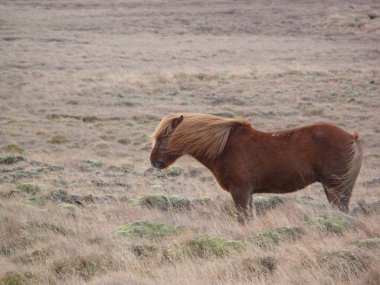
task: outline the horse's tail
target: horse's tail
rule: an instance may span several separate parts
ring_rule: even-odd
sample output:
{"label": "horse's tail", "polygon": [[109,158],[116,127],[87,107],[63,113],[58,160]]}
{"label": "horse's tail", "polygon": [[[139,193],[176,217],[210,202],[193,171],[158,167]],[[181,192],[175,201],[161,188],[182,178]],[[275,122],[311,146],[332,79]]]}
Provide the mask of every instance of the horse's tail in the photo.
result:
{"label": "horse's tail", "polygon": [[355,132],[352,136],[352,144],[350,152],[351,159],[349,160],[346,177],[347,183],[353,187],[355,183],[361,168],[362,162],[363,153],[362,146],[358,133]]}
{"label": "horse's tail", "polygon": [[337,188],[340,194],[340,205],[343,206],[344,210],[348,212],[348,205],[351,195],[353,188],[355,184],[361,168],[363,154],[362,145],[358,134],[354,132],[349,148],[348,155],[349,159],[347,165],[345,174],[339,177],[339,184]]}

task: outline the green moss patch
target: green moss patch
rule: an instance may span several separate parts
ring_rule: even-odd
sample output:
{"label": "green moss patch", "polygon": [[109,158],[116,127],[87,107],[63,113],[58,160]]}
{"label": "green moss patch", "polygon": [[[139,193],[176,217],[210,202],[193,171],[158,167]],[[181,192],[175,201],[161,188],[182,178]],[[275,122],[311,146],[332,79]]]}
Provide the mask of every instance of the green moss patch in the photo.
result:
{"label": "green moss patch", "polygon": [[15,285],[32,284],[36,284],[40,283],[36,275],[30,272],[18,272],[10,271],[3,274],[5,275],[0,276],[0,285]]}
{"label": "green moss patch", "polygon": [[210,203],[211,202],[211,198],[207,197],[201,197],[197,198],[191,199],[191,204],[196,205],[206,205]]}
{"label": "green moss patch", "polygon": [[104,143],[99,143],[97,144],[96,144],[94,148],[100,150],[105,150],[110,148],[110,146],[108,144]]}
{"label": "green moss patch", "polygon": [[0,182],[16,183],[17,182],[22,179],[26,179],[31,180],[38,177],[42,174],[45,173],[58,172],[63,170],[63,167],[51,165],[47,166],[35,168],[34,168],[27,170],[22,169],[18,167],[13,169],[8,170],[4,170],[0,172]]}
{"label": "green moss patch", "polygon": [[376,248],[380,248],[380,238],[371,238],[373,239],[358,240],[354,245],[359,248],[370,248],[368,249]]}
{"label": "green moss patch", "polygon": [[239,252],[245,249],[245,244],[241,241],[232,240],[221,237],[211,236],[203,236],[188,241],[185,245],[179,245],[171,247],[166,250],[165,255],[169,260],[173,260],[184,257],[188,256],[193,257],[208,258],[213,257],[222,257],[227,256],[235,252]]}
{"label": "green moss patch", "polygon": [[342,212],[336,211],[327,211],[320,214],[316,216],[311,218],[310,220],[306,222],[307,225],[316,227],[324,230],[327,232],[337,234],[342,234],[346,230],[350,229],[354,229],[360,226],[360,222],[353,217]]}
{"label": "green moss patch", "polygon": [[80,118],[82,119],[81,120],[86,123],[90,123],[95,122],[101,120],[98,117],[94,116],[84,116]]}
{"label": "green moss patch", "polygon": [[22,184],[18,184],[16,188],[21,191],[28,194],[32,195],[36,195],[41,189],[39,185],[35,184],[28,183],[24,183]]}
{"label": "green moss patch", "polygon": [[120,226],[117,231],[117,234],[123,236],[134,238],[140,238],[144,237],[150,239],[155,239],[173,235],[184,230],[186,227],[168,224],[158,223],[153,222],[145,220],[139,221]]}
{"label": "green moss patch", "polygon": [[162,194],[156,193],[158,194],[143,195],[132,200],[131,201],[132,204],[143,206],[150,208],[156,208],[164,211],[173,210],[177,210],[190,209],[191,200],[185,197],[173,195],[174,196],[169,196]]}
{"label": "green moss patch", "polygon": [[295,203],[295,205],[301,206],[312,207],[320,209],[326,208],[326,205],[317,202],[313,200],[313,198],[306,196],[302,196],[288,197],[281,195],[256,195],[253,197],[254,205],[257,214],[263,214],[270,210],[274,209],[286,202],[290,202]]}
{"label": "green moss patch", "polygon": [[248,241],[252,242],[260,247],[265,248],[277,245],[281,242],[289,241],[293,241],[301,238],[304,233],[303,227],[292,226],[287,227],[279,227],[275,228],[259,233],[248,239]]}
{"label": "green moss patch", "polygon": [[67,203],[60,203],[58,206],[63,209],[65,209],[69,211],[70,212],[74,212],[76,208],[73,204]]}
{"label": "green moss patch", "polygon": [[257,214],[262,214],[269,210],[273,209],[284,203],[287,199],[283,196],[279,195],[258,195],[253,197],[254,201],[254,206],[256,210]]}
{"label": "green moss patch", "polygon": [[0,164],[10,165],[13,164],[17,163],[21,161],[26,161],[26,159],[24,157],[20,156],[7,156],[5,157],[0,157]]}
{"label": "green moss patch", "polygon": [[9,144],[7,145],[1,146],[0,148],[0,152],[9,153],[13,153],[22,154],[24,151],[25,150],[16,144]]}
{"label": "green moss patch", "polygon": [[34,197],[30,197],[21,201],[22,204],[33,206],[40,207],[44,206],[46,204],[47,198],[46,196],[32,196]]}
{"label": "green moss patch", "polygon": [[66,201],[68,199],[69,195],[66,191],[62,189],[57,189],[59,190],[53,190],[50,194],[50,195],[53,199],[57,201],[62,202]]}
{"label": "green moss patch", "polygon": [[57,135],[53,136],[50,140],[46,141],[51,144],[62,144],[68,142],[69,140],[66,136],[62,135]]}
{"label": "green moss patch", "polygon": [[167,176],[175,177],[180,176],[183,172],[184,170],[181,168],[176,166],[173,166],[166,168],[164,171]]}
{"label": "green moss patch", "polygon": [[63,189],[59,189],[57,190],[53,190],[50,194],[50,198],[51,198],[55,201],[61,203],[65,203],[77,205],[83,205],[83,203],[94,203],[94,201],[98,198],[93,196],[92,195],[92,194],[80,196],[78,195],[72,195],[68,193],[64,190]]}
{"label": "green moss patch", "polygon": [[312,197],[308,196],[297,196],[293,199],[292,199],[296,204],[297,205],[302,206],[311,207],[319,209],[325,209],[326,207],[326,205],[318,202],[313,199]]}
{"label": "green moss patch", "polygon": [[122,139],[118,139],[117,142],[124,145],[127,145],[131,143],[131,140],[127,138],[120,138]]}
{"label": "green moss patch", "polygon": [[82,171],[86,171],[85,172],[94,170],[95,169],[99,168],[104,166],[104,163],[102,161],[94,160],[86,160],[83,165],[78,168]]}
{"label": "green moss patch", "polygon": [[[45,117],[50,120],[55,120],[63,118],[73,119],[82,121],[86,123],[92,123],[97,121],[101,121],[101,119],[95,116],[81,116],[62,114],[50,114]],[[117,119],[115,118],[110,118],[113,119]]]}

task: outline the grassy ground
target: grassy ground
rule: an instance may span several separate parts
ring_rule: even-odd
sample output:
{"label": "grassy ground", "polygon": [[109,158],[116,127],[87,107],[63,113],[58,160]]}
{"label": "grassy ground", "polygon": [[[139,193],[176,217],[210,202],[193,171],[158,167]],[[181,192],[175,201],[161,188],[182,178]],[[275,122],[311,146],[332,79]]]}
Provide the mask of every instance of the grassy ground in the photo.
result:
{"label": "grassy ground", "polygon": [[[6,1],[0,4],[0,250],[0,284],[166,284],[170,283],[203,284],[380,284],[380,175],[380,69],[379,46],[380,24],[379,5],[370,1],[335,3],[260,3],[216,1],[110,1]],[[150,135],[164,114],[182,112],[201,112],[248,119],[259,130],[278,130],[318,121],[334,122],[351,132],[358,131],[364,144],[363,166],[350,204],[351,216],[341,215],[330,209],[321,186],[314,184],[299,192],[278,197],[256,197],[256,204],[262,211],[246,226],[239,225],[235,219],[231,197],[219,187],[209,171],[187,156],[177,161],[174,168],[162,172],[151,169],[149,158],[151,146]]]}

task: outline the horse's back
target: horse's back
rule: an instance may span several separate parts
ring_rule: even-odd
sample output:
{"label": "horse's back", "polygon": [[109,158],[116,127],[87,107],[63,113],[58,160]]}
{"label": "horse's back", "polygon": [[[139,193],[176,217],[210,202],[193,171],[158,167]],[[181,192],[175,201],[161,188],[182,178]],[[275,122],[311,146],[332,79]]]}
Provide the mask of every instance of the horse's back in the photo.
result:
{"label": "horse's back", "polygon": [[315,123],[317,124],[310,125],[311,133],[314,142],[320,145],[338,145],[344,143],[348,143],[354,139],[354,135],[347,132],[340,127],[329,123]]}
{"label": "horse's back", "polygon": [[226,147],[225,157],[235,167],[229,168],[239,170],[234,175],[242,180],[250,180],[258,192],[290,192],[295,191],[321,179],[321,176],[343,174],[347,167],[349,151],[353,136],[336,125],[325,123],[318,123],[302,127],[274,132],[261,132],[251,128],[243,127],[231,133],[231,137]]}

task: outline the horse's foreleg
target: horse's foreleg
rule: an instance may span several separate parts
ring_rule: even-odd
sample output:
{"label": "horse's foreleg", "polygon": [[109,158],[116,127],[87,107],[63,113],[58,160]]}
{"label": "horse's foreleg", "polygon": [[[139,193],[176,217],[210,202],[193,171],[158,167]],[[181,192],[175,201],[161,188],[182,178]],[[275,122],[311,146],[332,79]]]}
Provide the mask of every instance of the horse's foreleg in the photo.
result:
{"label": "horse's foreleg", "polygon": [[250,215],[249,214],[248,204],[252,205],[251,204],[251,199],[252,199],[251,195],[251,191],[249,189],[245,190],[239,189],[235,189],[231,192],[233,199],[237,212],[237,219],[239,223],[244,224],[248,220]]}

